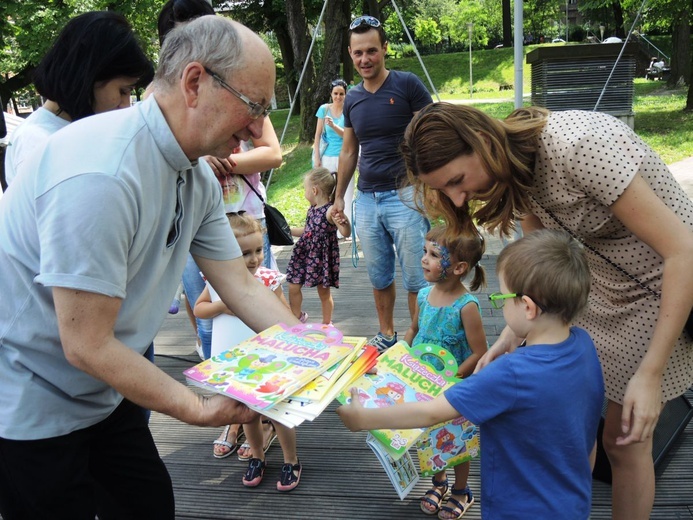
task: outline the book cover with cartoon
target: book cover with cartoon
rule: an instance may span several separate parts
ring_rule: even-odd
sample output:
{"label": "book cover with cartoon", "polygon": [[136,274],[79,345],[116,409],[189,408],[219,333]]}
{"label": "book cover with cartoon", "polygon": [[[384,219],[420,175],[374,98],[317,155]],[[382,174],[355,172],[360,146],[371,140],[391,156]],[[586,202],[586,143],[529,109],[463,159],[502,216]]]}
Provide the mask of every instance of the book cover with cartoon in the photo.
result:
{"label": "book cover with cartoon", "polygon": [[416,447],[421,476],[432,476],[445,469],[453,467],[477,457],[480,453],[478,427],[462,416],[448,422],[439,424],[427,429],[417,442]]}
{"label": "book cover with cartoon", "polygon": [[366,343],[366,337],[358,337],[344,336],[343,342],[355,345],[353,352],[321,374],[291,396],[292,400],[308,403],[320,401],[327,393],[332,386],[338,379],[349,367],[362,350],[362,346]]}
{"label": "book cover with cartoon", "polygon": [[[427,401],[441,395],[444,390],[459,381],[455,376],[457,369],[457,364],[451,353],[444,349],[435,345],[421,344],[411,348],[405,342],[398,342],[378,358],[376,366],[378,374],[366,374],[354,382],[351,386],[357,388],[359,400],[365,408],[380,408],[403,402]],[[394,461],[403,456],[424,432],[424,428],[405,430],[372,430],[371,434],[383,445]],[[337,397],[342,404],[348,403],[352,396],[347,389]],[[437,358],[443,368],[438,371],[430,361]]]}
{"label": "book cover with cartoon", "polygon": [[318,324],[301,324],[293,326],[278,324],[183,372],[188,381],[205,389],[230,396],[257,410],[265,410],[289,396],[354,351],[356,344],[343,341],[343,334],[333,326]]}

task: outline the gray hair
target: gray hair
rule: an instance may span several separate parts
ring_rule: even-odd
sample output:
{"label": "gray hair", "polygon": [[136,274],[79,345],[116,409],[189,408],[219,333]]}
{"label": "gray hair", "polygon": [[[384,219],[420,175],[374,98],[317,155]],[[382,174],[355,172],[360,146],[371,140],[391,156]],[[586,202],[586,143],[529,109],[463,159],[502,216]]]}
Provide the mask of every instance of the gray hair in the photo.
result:
{"label": "gray hair", "polygon": [[218,16],[203,16],[188,22],[179,24],[166,37],[159,56],[159,65],[155,75],[155,83],[163,83],[169,86],[176,84],[180,79],[186,66],[192,62],[199,62],[224,78],[228,78],[230,74],[241,68],[244,63],[242,38],[237,25],[224,17]]}

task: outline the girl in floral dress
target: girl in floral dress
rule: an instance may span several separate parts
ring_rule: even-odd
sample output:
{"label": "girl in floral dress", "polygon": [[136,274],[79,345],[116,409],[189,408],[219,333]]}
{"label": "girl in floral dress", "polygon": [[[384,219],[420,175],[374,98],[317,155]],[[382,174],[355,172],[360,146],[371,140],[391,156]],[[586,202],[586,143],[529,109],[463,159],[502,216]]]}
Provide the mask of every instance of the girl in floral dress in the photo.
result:
{"label": "girl in floral dress", "polygon": [[304,228],[291,228],[292,234],[300,237],[294,247],[288,266],[286,279],[289,284],[289,302],[292,312],[303,322],[307,321],[308,315],[301,310],[303,298],[302,287],[317,287],[322,307],[322,323],[331,324],[334,305],[330,287],[339,288],[339,249],[337,230],[345,237],[350,237],[351,227],[347,218],[341,214],[337,213],[332,205],[336,186],[336,175],[325,168],[319,167],[308,171],[304,178],[304,195],[310,204]]}

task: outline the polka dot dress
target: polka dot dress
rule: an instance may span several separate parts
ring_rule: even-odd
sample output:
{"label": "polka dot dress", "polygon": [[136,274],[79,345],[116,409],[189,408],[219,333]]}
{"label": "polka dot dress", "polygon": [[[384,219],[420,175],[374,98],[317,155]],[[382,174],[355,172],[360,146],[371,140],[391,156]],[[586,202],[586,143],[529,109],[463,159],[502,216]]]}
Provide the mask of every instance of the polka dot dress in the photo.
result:
{"label": "polka dot dress", "polygon": [[[560,225],[542,208],[548,209],[584,242],[600,252],[651,289],[660,293],[663,264],[660,256],[636,237],[612,215],[609,208],[623,193],[638,172],[659,197],[693,230],[693,204],[659,157],[626,125],[611,116],[598,112],[576,111],[552,112],[540,137],[534,173],[533,211],[546,228],[561,229]],[[607,398],[621,404],[626,386],[646,353],[658,317],[659,301],[604,260],[587,249],[592,278],[589,308],[577,323],[588,331],[596,344],[603,369]],[[666,368],[662,388],[664,400],[669,400],[682,394],[693,382],[693,341],[685,331],[679,339]]]}

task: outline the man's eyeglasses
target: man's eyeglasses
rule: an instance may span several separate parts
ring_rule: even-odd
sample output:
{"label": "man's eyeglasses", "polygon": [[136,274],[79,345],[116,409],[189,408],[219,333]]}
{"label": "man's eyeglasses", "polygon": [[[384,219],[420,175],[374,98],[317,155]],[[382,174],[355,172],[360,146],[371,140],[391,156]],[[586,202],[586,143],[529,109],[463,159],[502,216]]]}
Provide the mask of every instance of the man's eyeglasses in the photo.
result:
{"label": "man's eyeglasses", "polygon": [[268,117],[270,113],[270,109],[250,100],[249,98],[232,87],[228,84],[217,74],[210,69],[206,67],[203,69],[224,88],[230,92],[243,102],[247,107],[251,118],[255,120],[262,116],[263,117]]}
{"label": "man's eyeglasses", "polygon": [[538,302],[534,298],[529,295],[522,293],[509,293],[505,294],[501,293],[491,293],[488,297],[492,305],[496,309],[502,309],[504,305],[506,299],[519,298],[526,296],[532,300],[543,312],[547,312],[546,307]]}
{"label": "man's eyeglasses", "polygon": [[364,15],[356,18],[351,23],[348,30],[354,30],[360,27],[367,27],[378,28],[381,26],[381,22],[377,18],[368,15]]}

